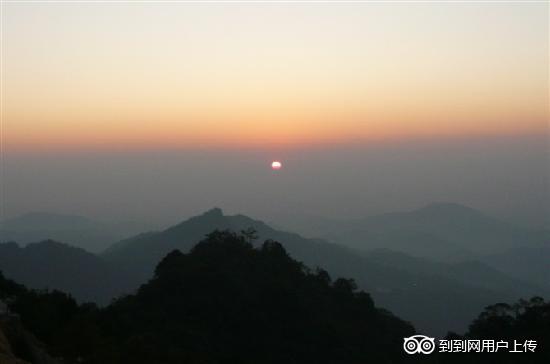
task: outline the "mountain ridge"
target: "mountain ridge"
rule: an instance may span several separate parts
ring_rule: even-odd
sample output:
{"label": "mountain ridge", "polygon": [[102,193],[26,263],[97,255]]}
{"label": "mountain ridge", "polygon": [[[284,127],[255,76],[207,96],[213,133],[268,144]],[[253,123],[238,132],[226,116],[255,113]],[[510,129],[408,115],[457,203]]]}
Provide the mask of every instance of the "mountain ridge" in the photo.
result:
{"label": "mountain ridge", "polygon": [[[466,279],[458,281],[450,276],[429,274],[407,271],[400,267],[384,265],[356,250],[319,239],[306,239],[297,234],[275,230],[265,223],[243,215],[226,216],[221,209],[215,208],[177,224],[167,229],[127,239],[115,249],[110,249],[101,254],[105,259],[134,273],[139,279],[135,282],[136,286],[152,276],[155,263],[171,250],[178,249],[185,253],[212,230],[229,230],[237,232],[251,228],[256,231],[260,241],[271,239],[281,242],[292,257],[311,267],[321,266],[334,275],[354,278],[360,287],[372,293],[377,302],[409,320],[422,329],[434,330],[434,326],[450,328],[458,331],[466,329],[450,318],[446,310],[442,310],[441,307],[463,306],[456,315],[463,322],[469,322],[475,313],[491,302],[502,300],[514,300],[522,294],[504,293],[489,286],[469,284]],[[418,320],[420,312],[400,311],[403,306],[402,301],[408,299],[419,300],[418,305],[424,311],[432,310],[433,318],[425,316]],[[422,297],[444,295],[447,305],[437,305],[427,308]],[[507,279],[503,276],[501,286],[506,286]],[[410,316],[418,318],[413,320]],[[440,322],[434,325],[434,321]]]}

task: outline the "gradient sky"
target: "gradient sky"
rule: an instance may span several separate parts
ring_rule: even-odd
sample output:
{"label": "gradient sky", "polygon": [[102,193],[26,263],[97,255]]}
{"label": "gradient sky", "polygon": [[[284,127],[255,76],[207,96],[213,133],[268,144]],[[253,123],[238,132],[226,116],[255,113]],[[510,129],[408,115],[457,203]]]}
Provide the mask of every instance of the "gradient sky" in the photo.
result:
{"label": "gradient sky", "polygon": [[[549,116],[549,65],[548,3],[336,3],[252,4],[4,3],[2,17],[3,103],[0,219],[34,210],[86,215],[106,219],[140,219],[162,223],[173,222],[216,206],[235,212],[283,222],[293,214],[344,217],[415,208],[434,201],[454,201],[533,225],[550,224],[548,124]],[[283,160],[283,169],[275,174],[268,168],[273,159]]]}
{"label": "gradient sky", "polygon": [[4,4],[3,28],[4,92],[3,144],[7,150],[29,151],[61,149],[146,148],[183,148],[208,145],[246,147],[250,146],[297,145],[451,136],[535,134],[546,132],[548,115],[548,4],[495,3],[335,4],[166,4],[59,4]]}

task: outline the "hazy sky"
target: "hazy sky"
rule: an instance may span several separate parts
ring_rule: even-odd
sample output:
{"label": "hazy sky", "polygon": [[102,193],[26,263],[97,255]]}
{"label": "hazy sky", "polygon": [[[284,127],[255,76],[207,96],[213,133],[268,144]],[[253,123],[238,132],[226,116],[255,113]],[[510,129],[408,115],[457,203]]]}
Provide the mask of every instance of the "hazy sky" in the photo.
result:
{"label": "hazy sky", "polygon": [[[136,216],[189,214],[216,204],[244,212],[268,215],[290,210],[321,215],[356,214],[416,205],[435,200],[454,200],[487,209],[541,217],[548,197],[548,26],[548,3],[429,3],[191,4],[187,3],[114,4],[82,3],[3,3],[2,29],[3,91],[2,143],[3,153],[3,216],[31,210]],[[267,168],[271,159],[282,158],[284,166],[276,177]]]}
{"label": "hazy sky", "polygon": [[548,4],[391,4],[145,4],[6,4],[4,15],[5,104],[4,127],[6,149],[35,150],[39,148],[101,148],[112,145],[136,148],[214,144],[245,145],[321,143],[329,141],[364,140],[418,136],[536,133],[546,128],[548,85]]}

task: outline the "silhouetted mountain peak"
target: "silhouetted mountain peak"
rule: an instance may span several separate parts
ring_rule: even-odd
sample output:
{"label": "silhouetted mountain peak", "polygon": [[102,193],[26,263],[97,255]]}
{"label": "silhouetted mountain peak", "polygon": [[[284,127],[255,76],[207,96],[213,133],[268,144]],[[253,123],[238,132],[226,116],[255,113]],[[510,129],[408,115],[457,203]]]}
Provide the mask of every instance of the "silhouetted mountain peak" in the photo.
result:
{"label": "silhouetted mountain peak", "polygon": [[225,216],[224,216],[222,208],[215,207],[199,215],[195,216],[183,221],[180,223],[172,227],[167,229],[167,231],[173,229],[191,224],[197,224],[210,223],[208,224],[216,223],[223,220]]}
{"label": "silhouetted mountain peak", "polygon": [[219,218],[224,216],[222,209],[218,207],[215,207],[205,212],[201,215],[199,215],[199,217],[208,218]]}
{"label": "silhouetted mountain peak", "polygon": [[174,237],[181,237],[185,236],[191,232],[200,233],[196,238],[202,238],[208,233],[215,229],[222,230],[231,230],[237,232],[250,228],[257,230],[272,230],[270,227],[261,221],[253,219],[245,215],[240,214],[234,215],[224,215],[222,208],[215,207],[203,213],[203,214],[192,217],[182,222],[158,233],[162,235],[168,234]]}

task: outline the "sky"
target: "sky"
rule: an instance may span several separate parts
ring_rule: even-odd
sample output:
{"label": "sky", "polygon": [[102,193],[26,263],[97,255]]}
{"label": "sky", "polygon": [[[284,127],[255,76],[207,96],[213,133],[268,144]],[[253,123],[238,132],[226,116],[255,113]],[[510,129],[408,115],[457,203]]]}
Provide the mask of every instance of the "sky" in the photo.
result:
{"label": "sky", "polygon": [[[548,3],[503,2],[499,3],[253,3],[13,3],[2,5],[2,216],[11,216],[36,209],[106,216],[167,219],[190,214],[216,205],[236,211],[271,217],[289,211],[326,216],[349,216],[417,206],[437,200],[452,200],[495,212],[539,221],[544,220],[548,198],[549,40]],[[273,159],[282,159],[283,167],[276,176],[268,168]]]}

